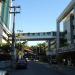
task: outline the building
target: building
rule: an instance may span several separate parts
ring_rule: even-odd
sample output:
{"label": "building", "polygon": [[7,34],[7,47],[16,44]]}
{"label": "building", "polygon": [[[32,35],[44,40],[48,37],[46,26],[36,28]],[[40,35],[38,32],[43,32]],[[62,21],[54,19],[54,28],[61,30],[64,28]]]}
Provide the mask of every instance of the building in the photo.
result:
{"label": "building", "polygon": [[66,18],[63,23],[64,27],[64,31],[65,35],[64,33],[65,37],[66,41],[67,39],[67,44],[70,45],[74,43],[75,43],[75,29],[74,18],[74,14],[73,16],[74,12],[73,12],[69,14]]}
{"label": "building", "polygon": [[60,31],[60,23],[63,22],[64,28],[64,32],[67,33],[66,38],[68,42],[68,43],[73,44],[74,42],[74,37],[75,31],[74,33],[75,27],[75,18],[74,20],[75,14],[75,0],[72,0],[64,10],[59,16],[57,20],[57,51],[60,47],[60,38],[59,40],[60,36],[60,33],[59,35]]}
{"label": "building", "polygon": [[[72,0],[64,10],[59,16],[57,20],[57,40],[56,38],[57,42],[57,53],[58,57],[62,58],[61,59],[60,62],[63,62],[63,60],[66,60],[66,64],[73,65],[75,65],[75,0]],[[66,39],[67,46],[66,44],[65,47],[60,48],[60,29],[61,21],[63,23],[64,27],[64,33],[63,31],[64,35],[63,34],[64,38],[65,39]],[[70,64],[68,63],[70,60]]]}
{"label": "building", "polygon": [[7,43],[8,39],[8,34],[12,32],[9,31],[9,27],[10,17],[10,13],[9,13],[12,0],[0,0],[0,43]]}

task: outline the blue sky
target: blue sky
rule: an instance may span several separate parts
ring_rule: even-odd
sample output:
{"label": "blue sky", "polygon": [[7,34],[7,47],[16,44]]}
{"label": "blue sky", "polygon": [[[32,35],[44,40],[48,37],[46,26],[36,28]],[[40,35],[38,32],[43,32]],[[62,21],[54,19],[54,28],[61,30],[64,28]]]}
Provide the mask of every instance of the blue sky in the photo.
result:
{"label": "blue sky", "polygon": [[18,5],[22,6],[21,7],[21,13],[16,15],[16,31],[20,29],[21,30],[26,33],[27,32],[42,32],[55,31],[56,29],[56,20],[57,18],[64,9],[68,4],[71,0],[15,0],[15,4]]}

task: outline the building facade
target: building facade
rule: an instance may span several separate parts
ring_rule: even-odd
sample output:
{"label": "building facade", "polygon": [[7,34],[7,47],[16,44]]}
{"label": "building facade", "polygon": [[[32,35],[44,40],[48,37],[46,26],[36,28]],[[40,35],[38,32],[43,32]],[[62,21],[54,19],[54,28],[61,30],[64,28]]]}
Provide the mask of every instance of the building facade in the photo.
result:
{"label": "building facade", "polygon": [[67,43],[68,45],[73,44],[75,43],[75,23],[74,14],[74,10],[72,10],[72,12],[67,15],[69,16],[66,16],[66,18],[63,22],[64,29],[63,27],[64,31],[65,35],[64,33],[65,37],[64,37],[67,41]]}
{"label": "building facade", "polygon": [[[63,59],[64,60],[65,59],[66,60],[65,64],[67,65],[75,65],[75,0],[72,0],[67,6],[64,10],[59,16],[57,19],[57,40],[56,38],[57,42],[57,51],[59,62],[64,63]],[[62,47],[61,49],[60,44],[60,28],[61,22],[63,22],[64,28],[64,35],[65,33],[64,37],[67,41],[66,40],[67,44],[67,45]],[[59,57],[60,57],[60,58],[59,59]],[[70,64],[69,63],[70,61]]]}
{"label": "building facade", "polygon": [[75,0],[72,0],[64,10],[59,16],[57,19],[57,51],[60,47],[60,33],[59,35],[60,31],[60,23],[63,22],[64,26],[64,30],[65,30],[67,34],[66,37],[67,41],[69,44],[73,44],[74,43],[75,31],[74,33],[75,29],[75,18],[74,20],[75,16]]}
{"label": "building facade", "polygon": [[12,0],[0,0],[0,43],[7,43],[8,39],[8,34],[12,33],[9,31],[9,27],[10,17],[10,13],[9,13]]}

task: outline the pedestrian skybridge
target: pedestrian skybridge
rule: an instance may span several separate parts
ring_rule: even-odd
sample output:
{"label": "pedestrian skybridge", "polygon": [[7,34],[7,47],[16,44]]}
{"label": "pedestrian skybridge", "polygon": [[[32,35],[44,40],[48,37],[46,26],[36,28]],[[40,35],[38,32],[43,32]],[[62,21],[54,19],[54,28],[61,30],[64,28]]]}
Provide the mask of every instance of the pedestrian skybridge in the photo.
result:
{"label": "pedestrian skybridge", "polygon": [[56,32],[39,32],[37,33],[17,33],[16,36],[16,40],[19,41],[17,40],[22,41],[27,40],[31,41],[38,40],[51,40],[56,38]]}
{"label": "pedestrian skybridge", "polygon": [[[56,38],[56,32],[39,32],[35,33],[16,33],[16,41],[25,41],[26,40],[31,41],[38,40],[36,41],[41,40],[51,40]],[[11,40],[11,37],[10,38]]]}

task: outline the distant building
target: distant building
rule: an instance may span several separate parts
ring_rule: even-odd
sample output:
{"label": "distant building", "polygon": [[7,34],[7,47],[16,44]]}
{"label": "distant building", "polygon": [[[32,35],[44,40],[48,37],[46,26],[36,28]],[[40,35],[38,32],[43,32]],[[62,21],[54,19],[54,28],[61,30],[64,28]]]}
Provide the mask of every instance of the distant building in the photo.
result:
{"label": "distant building", "polygon": [[10,17],[10,13],[9,13],[12,0],[0,0],[0,43],[7,43],[8,39],[8,34],[10,33],[9,28]]}

